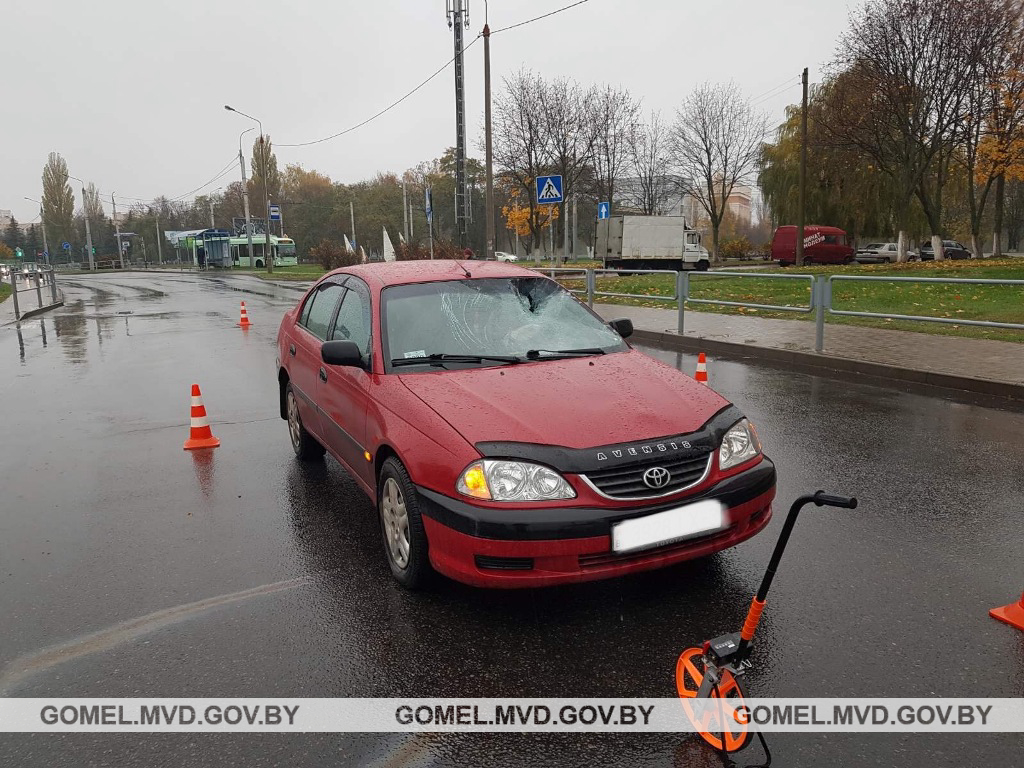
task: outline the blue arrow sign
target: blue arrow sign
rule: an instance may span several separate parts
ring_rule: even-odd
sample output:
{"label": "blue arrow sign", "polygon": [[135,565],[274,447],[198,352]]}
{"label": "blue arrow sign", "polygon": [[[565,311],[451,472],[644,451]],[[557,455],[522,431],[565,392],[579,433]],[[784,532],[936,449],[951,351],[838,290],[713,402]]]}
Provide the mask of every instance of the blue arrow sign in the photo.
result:
{"label": "blue arrow sign", "polygon": [[44,250],[42,253],[43,257],[46,259],[50,258],[49,257],[49,253],[48,250]]}
{"label": "blue arrow sign", "polygon": [[610,204],[607,202],[603,202],[598,204],[598,219],[602,220],[604,219],[608,219],[610,214]]}
{"label": "blue arrow sign", "polygon": [[63,250],[67,250],[66,251],[71,249],[71,246],[69,242],[65,241],[64,241],[61,246]]}
{"label": "blue arrow sign", "polygon": [[562,175],[552,175],[550,176],[541,176],[536,178],[536,184],[537,200],[538,204],[555,204],[562,203],[564,199],[563,194]]}

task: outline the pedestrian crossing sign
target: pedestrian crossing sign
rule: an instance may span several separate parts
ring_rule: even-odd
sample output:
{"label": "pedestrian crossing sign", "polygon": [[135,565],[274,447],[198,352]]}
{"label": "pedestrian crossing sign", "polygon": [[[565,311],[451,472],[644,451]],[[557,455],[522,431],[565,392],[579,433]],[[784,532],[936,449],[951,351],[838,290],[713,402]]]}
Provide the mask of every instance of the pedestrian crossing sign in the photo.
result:
{"label": "pedestrian crossing sign", "polygon": [[563,202],[563,184],[561,175],[552,175],[550,176],[541,176],[536,178],[537,200],[538,204],[557,204]]}

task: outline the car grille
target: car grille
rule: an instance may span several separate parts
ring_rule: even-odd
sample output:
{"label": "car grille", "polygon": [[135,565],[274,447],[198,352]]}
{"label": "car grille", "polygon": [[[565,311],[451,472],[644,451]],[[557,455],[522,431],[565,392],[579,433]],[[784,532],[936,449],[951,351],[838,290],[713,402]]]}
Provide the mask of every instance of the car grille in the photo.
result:
{"label": "car grille", "polygon": [[[602,493],[609,497],[625,499],[663,496],[680,491],[695,484],[704,476],[710,461],[711,455],[710,451],[683,459],[666,457],[661,459],[656,458],[640,463],[587,472],[583,476]],[[648,486],[643,480],[644,472],[654,467],[660,467],[668,471],[671,476],[669,481],[665,486],[655,489]]]}

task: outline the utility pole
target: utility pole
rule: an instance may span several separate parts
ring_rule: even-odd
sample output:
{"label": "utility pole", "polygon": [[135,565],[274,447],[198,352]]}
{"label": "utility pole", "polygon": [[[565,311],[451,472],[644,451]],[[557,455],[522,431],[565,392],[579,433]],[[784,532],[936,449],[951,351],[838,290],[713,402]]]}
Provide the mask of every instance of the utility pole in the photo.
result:
{"label": "utility pole", "polygon": [[406,242],[408,243],[410,239],[409,224],[409,214],[407,190],[405,179],[402,183],[403,205],[403,232]]}
{"label": "utility pole", "polygon": [[354,214],[354,202],[350,200],[350,216],[352,236],[352,245],[354,251],[357,247]]}
{"label": "utility pole", "polygon": [[456,176],[455,180],[456,208],[456,226],[460,251],[466,247],[466,194],[465,95],[463,44],[463,31],[469,24],[468,0],[447,0],[447,16],[449,28],[454,30],[456,111]]}
{"label": "utility pole", "polygon": [[269,170],[269,154],[266,140],[260,122],[260,142],[262,150],[263,165],[262,170],[265,201],[264,211],[266,224],[265,229],[265,260],[266,270],[268,274],[273,274],[273,255],[271,250],[271,246],[269,196],[268,184]]}
{"label": "utility pole", "polygon": [[491,79],[490,54],[490,31],[487,16],[487,7],[485,2],[485,25],[483,29],[484,47],[485,117],[485,155],[486,177],[485,200],[485,237],[486,241],[485,252],[485,259],[494,259],[495,243],[495,226],[493,174],[492,128]]}
{"label": "utility pole", "polygon": [[808,90],[808,70],[805,66],[802,73],[802,99],[801,122],[801,149],[799,171],[799,183],[795,261],[796,266],[803,266],[805,219],[807,145]]}
{"label": "utility pole", "polygon": [[434,256],[432,217],[432,187],[427,187],[425,191],[425,211],[428,229],[428,236],[430,259],[433,260]]}
{"label": "utility pole", "polygon": [[[86,197],[85,182],[81,179],[69,175],[70,178],[80,182],[83,202],[83,218],[85,223],[86,237],[86,247],[90,271],[95,270],[95,262],[93,252],[93,245]],[[70,258],[70,251],[67,256]]]}
{"label": "utility pole", "polygon": [[574,193],[573,198],[572,210],[573,228],[571,248],[571,254],[574,261],[576,257],[578,236],[578,212],[577,205],[578,197]]}
{"label": "utility pole", "polygon": [[161,242],[162,238],[160,229],[159,218],[159,214],[156,218],[156,233],[158,252],[158,263],[162,265],[162,246]]}
{"label": "utility pole", "polygon": [[214,205],[212,195],[209,200],[210,222],[210,228],[215,230]]}
{"label": "utility pole", "polygon": [[124,269],[124,261],[123,250],[120,231],[116,208],[116,201],[113,192],[112,194],[112,200],[113,218],[115,226],[117,248],[120,261],[121,269]]}

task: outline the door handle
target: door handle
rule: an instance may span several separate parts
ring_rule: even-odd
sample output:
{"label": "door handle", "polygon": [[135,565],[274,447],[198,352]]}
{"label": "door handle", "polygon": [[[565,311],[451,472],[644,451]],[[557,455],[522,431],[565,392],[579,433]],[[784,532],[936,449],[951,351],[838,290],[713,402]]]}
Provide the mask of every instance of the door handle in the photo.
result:
{"label": "door handle", "polygon": [[327,382],[328,378],[326,370],[322,367],[319,370],[319,375],[320,379],[324,382]]}
{"label": "door handle", "polygon": [[296,350],[294,344],[290,344],[289,347],[289,354],[294,357],[296,353]]}

